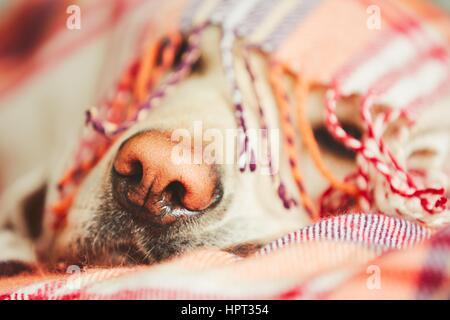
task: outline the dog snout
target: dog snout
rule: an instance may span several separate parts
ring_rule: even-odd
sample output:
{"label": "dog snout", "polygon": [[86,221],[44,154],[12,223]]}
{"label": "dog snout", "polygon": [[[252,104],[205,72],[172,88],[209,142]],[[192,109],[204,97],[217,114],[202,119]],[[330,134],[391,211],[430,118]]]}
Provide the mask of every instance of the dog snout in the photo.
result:
{"label": "dog snout", "polygon": [[173,159],[173,149],[177,143],[170,140],[170,134],[157,131],[148,131],[133,136],[124,142],[117,153],[113,166],[112,182],[114,195],[124,210],[138,212],[139,215],[150,216],[160,223],[165,224],[173,222],[180,218],[200,214],[220,200],[221,190],[217,171],[213,165],[201,163],[179,163]]}

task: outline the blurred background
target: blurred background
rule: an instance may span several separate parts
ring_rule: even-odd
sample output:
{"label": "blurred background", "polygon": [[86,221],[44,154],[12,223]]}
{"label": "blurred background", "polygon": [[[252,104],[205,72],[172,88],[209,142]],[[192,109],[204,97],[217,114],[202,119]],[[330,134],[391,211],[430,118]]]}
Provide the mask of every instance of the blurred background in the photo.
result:
{"label": "blurred background", "polygon": [[[164,10],[170,10],[170,1],[162,5],[160,1],[132,0],[0,0],[0,193],[21,177],[25,177],[38,168],[40,164],[48,163],[49,158],[62,155],[54,154],[54,150],[70,149],[75,144],[84,120],[84,111],[105,98],[127,63],[136,56],[146,40],[158,35],[146,32],[154,25],[158,25],[165,15]],[[148,14],[158,10],[161,14]]]}

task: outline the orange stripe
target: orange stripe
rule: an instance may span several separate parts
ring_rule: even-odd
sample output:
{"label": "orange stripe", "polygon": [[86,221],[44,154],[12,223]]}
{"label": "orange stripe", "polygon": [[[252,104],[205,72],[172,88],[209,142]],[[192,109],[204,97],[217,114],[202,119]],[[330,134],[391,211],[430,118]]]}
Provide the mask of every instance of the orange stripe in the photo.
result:
{"label": "orange stripe", "polygon": [[139,70],[134,90],[134,94],[138,101],[143,101],[146,97],[148,93],[148,85],[156,60],[160,47],[160,42],[158,42],[151,44],[142,57],[140,63]]}

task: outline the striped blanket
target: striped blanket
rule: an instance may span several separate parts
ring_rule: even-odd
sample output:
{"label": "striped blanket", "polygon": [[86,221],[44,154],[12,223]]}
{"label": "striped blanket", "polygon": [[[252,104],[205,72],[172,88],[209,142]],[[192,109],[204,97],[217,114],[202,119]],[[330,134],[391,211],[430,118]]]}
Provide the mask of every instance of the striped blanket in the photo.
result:
{"label": "striped blanket", "polygon": [[23,276],[0,283],[0,298],[5,299],[356,299],[448,299],[450,295],[450,227],[434,232],[420,225],[400,219],[374,214],[350,214],[322,220],[318,223],[293,232],[267,245],[254,255],[245,259],[217,250],[201,250],[159,265],[128,268],[94,269],[81,270],[74,266],[67,269],[67,273]]}

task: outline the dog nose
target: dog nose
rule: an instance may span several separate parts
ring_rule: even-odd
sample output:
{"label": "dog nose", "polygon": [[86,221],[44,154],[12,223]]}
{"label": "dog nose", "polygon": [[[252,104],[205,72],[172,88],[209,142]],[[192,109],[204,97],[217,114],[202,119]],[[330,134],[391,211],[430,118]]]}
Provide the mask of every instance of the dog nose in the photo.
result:
{"label": "dog nose", "polygon": [[[113,188],[121,205],[126,209],[134,210],[140,208],[141,213],[144,208],[162,224],[175,221],[178,217],[194,215],[206,209],[216,202],[220,196],[220,188],[218,182],[218,176],[214,166],[202,163],[190,163],[175,161],[173,149],[177,144],[170,139],[170,134],[157,131],[148,131],[134,136],[125,141],[120,148],[116,156],[113,167]],[[185,152],[192,152],[190,149]]]}

